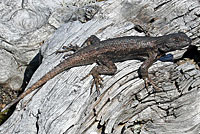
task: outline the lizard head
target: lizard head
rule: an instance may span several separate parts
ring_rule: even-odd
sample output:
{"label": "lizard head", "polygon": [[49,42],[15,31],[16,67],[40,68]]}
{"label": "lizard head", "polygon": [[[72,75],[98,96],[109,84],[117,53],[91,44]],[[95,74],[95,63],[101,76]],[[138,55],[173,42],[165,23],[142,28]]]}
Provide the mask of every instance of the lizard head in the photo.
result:
{"label": "lizard head", "polygon": [[191,45],[191,39],[184,33],[182,32],[178,32],[180,33],[175,33],[164,36],[159,37],[162,39],[160,39],[161,41],[161,45],[158,46],[158,49],[163,52],[168,52],[170,51],[179,50],[187,46]]}

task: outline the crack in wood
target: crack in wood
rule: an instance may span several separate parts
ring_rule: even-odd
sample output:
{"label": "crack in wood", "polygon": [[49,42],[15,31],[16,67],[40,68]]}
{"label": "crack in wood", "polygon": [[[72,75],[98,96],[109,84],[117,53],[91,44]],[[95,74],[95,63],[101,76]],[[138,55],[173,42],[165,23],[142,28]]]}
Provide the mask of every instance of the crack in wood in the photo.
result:
{"label": "crack in wood", "polygon": [[164,2],[160,4],[154,8],[154,11],[156,11],[166,4],[172,1],[173,0],[169,0],[169,1]]}

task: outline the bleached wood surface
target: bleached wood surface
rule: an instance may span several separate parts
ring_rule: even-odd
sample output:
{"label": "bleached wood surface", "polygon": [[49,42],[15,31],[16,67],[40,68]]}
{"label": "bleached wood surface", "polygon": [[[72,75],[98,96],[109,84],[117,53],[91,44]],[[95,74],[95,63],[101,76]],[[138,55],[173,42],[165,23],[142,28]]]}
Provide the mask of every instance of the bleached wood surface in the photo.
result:
{"label": "bleached wood surface", "polygon": [[[200,132],[200,110],[200,94],[199,90],[200,82],[200,72],[193,64],[187,63],[177,66],[176,64],[168,62],[157,62],[149,69],[153,80],[164,90],[159,93],[147,94],[153,90],[149,86],[148,93],[144,86],[143,80],[138,78],[137,70],[142,62],[135,60],[117,63],[118,71],[114,76],[103,76],[104,82],[104,88],[100,90],[101,94],[95,101],[96,95],[95,88],[90,96],[90,89],[92,78],[88,78],[83,81],[80,81],[91,69],[95,64],[88,66],[76,67],[62,73],[50,80],[38,91],[27,105],[25,109],[21,109],[24,103],[30,99],[31,95],[24,98],[17,106],[17,108],[13,114],[0,128],[0,134],[12,134],[16,133],[21,134],[96,134],[121,134],[130,134],[134,133],[149,134],[195,134]],[[128,35],[145,35],[142,33],[138,33],[134,28],[135,25],[140,25],[153,36],[161,35],[180,31],[184,31],[189,36],[193,39],[193,45],[199,45],[199,25],[200,7],[199,1],[195,0],[165,0],[161,1],[157,0],[145,0],[141,1],[133,0],[111,0],[99,2],[80,1],[75,1],[65,0],[62,6],[56,6],[55,1],[51,1],[39,3],[39,1],[24,1],[24,6],[33,10],[37,15],[43,12],[51,11],[52,12],[41,20],[47,19],[51,25],[58,28],[52,36],[43,44],[41,49],[44,57],[42,64],[35,73],[30,82],[29,87],[47,72],[63,60],[63,54],[54,54],[57,50],[61,49],[63,45],[76,44],[80,46],[90,35],[94,34],[103,40],[108,38],[117,37]],[[80,9],[89,9],[93,12],[98,11],[92,19],[83,23],[85,20],[78,17],[73,18],[73,16],[81,13],[76,10],[79,6]],[[181,52],[174,52],[178,57]],[[56,17],[60,18],[55,21]]]}

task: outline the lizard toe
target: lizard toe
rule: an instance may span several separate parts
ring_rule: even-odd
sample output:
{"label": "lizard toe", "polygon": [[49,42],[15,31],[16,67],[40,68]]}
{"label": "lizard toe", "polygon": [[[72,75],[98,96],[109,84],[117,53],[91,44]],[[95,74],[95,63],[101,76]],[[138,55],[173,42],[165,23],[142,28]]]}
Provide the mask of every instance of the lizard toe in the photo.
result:
{"label": "lizard toe", "polygon": [[157,91],[161,91],[161,89],[154,83],[152,79],[148,77],[149,78],[146,78],[144,79],[145,83],[145,88],[148,89],[150,83],[150,85],[153,85],[151,86],[155,89],[155,93]]}

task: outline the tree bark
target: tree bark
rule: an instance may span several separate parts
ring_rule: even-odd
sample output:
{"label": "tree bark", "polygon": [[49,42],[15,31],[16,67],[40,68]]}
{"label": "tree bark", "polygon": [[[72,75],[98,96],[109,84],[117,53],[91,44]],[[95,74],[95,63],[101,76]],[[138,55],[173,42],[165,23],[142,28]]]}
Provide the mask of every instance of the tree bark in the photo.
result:
{"label": "tree bark", "polygon": [[[120,134],[179,134],[195,134],[200,132],[200,121],[199,117],[200,101],[200,93],[199,89],[200,85],[200,72],[196,64],[188,60],[183,60],[184,63],[178,65],[171,62],[163,62],[157,61],[149,70],[150,76],[153,80],[162,90],[155,94],[151,85],[147,90],[144,86],[144,81],[138,77],[137,71],[142,62],[137,60],[130,60],[116,64],[118,69],[116,74],[112,76],[103,76],[103,83],[104,87],[100,89],[100,94],[98,97],[94,87],[90,95],[90,88],[92,81],[92,76],[82,81],[81,78],[88,74],[91,69],[95,64],[87,66],[77,67],[73,68],[62,73],[50,80],[38,90],[31,100],[32,93],[19,102],[16,109],[12,115],[4,124],[0,126],[0,134],[12,134],[16,133],[25,134]],[[96,35],[102,40],[115,37],[135,35],[145,35],[155,36],[167,34],[180,31],[184,32],[193,40],[192,44],[198,46],[200,41],[199,37],[200,17],[200,5],[198,0],[165,0],[161,1],[157,0],[153,1],[149,0],[139,1],[135,0],[129,1],[115,0],[101,1],[93,3],[85,0],[76,5],[79,8],[71,14],[77,14],[77,19],[67,19],[42,46],[41,51],[44,58],[41,65],[34,74],[28,86],[32,85],[46,73],[63,60],[63,54],[56,54],[55,52],[60,49],[71,44],[81,46],[84,41],[92,34]],[[176,51],[172,52],[175,58],[180,58],[184,51]],[[62,11],[71,11],[57,6],[56,14]],[[64,18],[72,12],[66,12]],[[22,108],[27,101],[26,107]],[[65,3],[71,5],[70,1]],[[43,6],[49,7],[45,3]]]}

